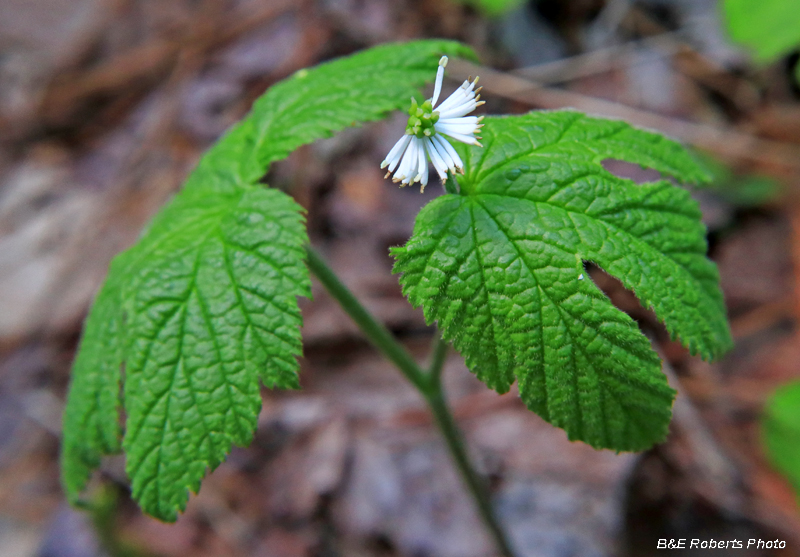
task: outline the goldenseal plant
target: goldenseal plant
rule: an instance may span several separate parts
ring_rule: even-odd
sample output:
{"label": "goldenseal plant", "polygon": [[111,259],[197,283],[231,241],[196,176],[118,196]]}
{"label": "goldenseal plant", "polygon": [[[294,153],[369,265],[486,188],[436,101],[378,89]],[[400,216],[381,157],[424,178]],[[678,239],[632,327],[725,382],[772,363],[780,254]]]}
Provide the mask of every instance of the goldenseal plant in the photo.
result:
{"label": "goldenseal plant", "polygon": [[[450,344],[462,354],[469,369],[489,387],[503,394],[516,382],[525,405],[577,441],[617,451],[639,451],[665,440],[674,394],[661,370],[660,360],[634,321],[614,306],[585,274],[584,263],[592,262],[620,280],[692,354],[714,359],[732,346],[716,266],[708,259],[698,203],[672,181],[697,184],[709,180],[705,171],[682,146],[655,133],[569,110],[484,118],[483,147],[477,144],[478,118],[468,115],[480,102],[470,79],[437,107],[447,56],[476,60],[472,50],[455,42],[433,40],[385,45],[301,71],[268,89],[243,120],[231,128],[203,157],[180,191],[155,217],[134,246],[116,256],[88,315],[74,366],[63,423],[62,480],[70,502],[91,504],[91,492],[82,495],[103,456],[123,452],[133,497],[148,515],[174,522],[207,473],[221,463],[232,447],[250,443],[261,405],[260,388],[299,388],[297,357],[301,354],[299,296],[309,297],[312,272],[372,342],[417,389],[429,407],[481,516],[503,555],[514,554],[494,514],[484,483],[471,465],[442,388],[441,369]],[[288,194],[261,183],[270,166],[299,147],[351,125],[377,120],[407,106],[409,96],[416,99],[406,132],[384,162],[401,184],[427,183],[428,156],[445,184],[445,192],[422,208],[408,243],[391,251],[404,293],[436,329],[430,365],[424,369],[360,303],[309,244],[303,210]],[[621,159],[659,171],[664,178],[640,185],[608,173],[601,163],[607,159]],[[437,75],[432,99],[420,103],[418,89]]]}
{"label": "goldenseal plant", "polygon": [[405,134],[394,146],[381,164],[382,169],[388,167],[385,178],[394,173],[393,182],[400,182],[401,186],[410,185],[419,182],[423,191],[428,182],[428,157],[433,164],[444,186],[448,173],[463,172],[463,163],[457,152],[442,135],[446,135],[457,141],[472,145],[481,146],[475,134],[481,129],[483,117],[465,116],[485,102],[480,100],[480,88],[474,89],[479,77],[467,80],[438,107],[434,109],[441,92],[444,70],[448,61],[447,55],[440,59],[435,82],[433,96],[421,105],[413,97]]}

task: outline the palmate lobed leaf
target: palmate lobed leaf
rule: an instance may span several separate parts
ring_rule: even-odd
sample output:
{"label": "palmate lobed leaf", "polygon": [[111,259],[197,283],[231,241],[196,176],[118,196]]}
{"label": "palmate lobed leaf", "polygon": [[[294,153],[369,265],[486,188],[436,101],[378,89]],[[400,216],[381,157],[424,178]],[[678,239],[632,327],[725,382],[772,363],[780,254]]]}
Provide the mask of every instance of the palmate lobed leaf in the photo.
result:
{"label": "palmate lobed leaf", "polygon": [[[233,444],[249,443],[261,404],[258,378],[268,387],[297,388],[296,357],[301,354],[300,317],[296,297],[310,295],[310,282],[304,262],[305,229],[300,207],[282,192],[257,186],[241,187],[235,192],[223,194],[207,190],[184,192],[166,206],[137,245],[115,258],[110,275],[92,310],[73,374],[73,382],[65,418],[63,476],[68,493],[74,501],[102,455],[118,450],[119,363],[125,362],[124,404],[127,416],[123,445],[134,496],[148,513],[165,520],[174,520],[186,503],[189,489],[197,491],[202,476],[220,463]],[[90,403],[96,397],[103,407]]]}
{"label": "palmate lobed leaf", "polygon": [[[216,467],[234,444],[245,445],[252,436],[260,406],[259,379],[268,387],[297,388],[297,357],[301,352],[297,296],[311,295],[304,248],[307,238],[301,208],[286,194],[257,185],[271,163],[286,156],[293,149],[349,125],[377,119],[389,111],[404,106],[421,85],[434,77],[440,55],[475,57],[470,49],[450,41],[422,41],[379,47],[302,72],[270,89],[255,105],[250,115],[230,130],[203,158],[181,192],[161,211],[136,245],[116,257],[89,315],[74,368],[66,410],[62,457],[62,480],[70,500],[76,502],[102,456],[124,449],[134,497],[147,513],[164,520],[174,520],[209,469]],[[124,365],[124,440],[120,420],[120,365]]]}
{"label": "palmate lobed leaf", "polygon": [[268,387],[298,388],[296,356],[302,354],[299,328],[302,323],[296,297],[310,295],[309,277],[303,262],[307,238],[300,207],[283,192],[252,186],[232,195],[207,194],[182,196],[164,210],[146,240],[137,247],[148,266],[140,267],[129,304],[128,342],[124,393],[127,415],[124,447],[134,498],[155,515],[172,521],[187,502],[187,488],[196,492],[207,468],[215,469],[233,445],[249,444],[261,405],[258,378]]}
{"label": "palmate lobed leaf", "polygon": [[694,353],[710,359],[729,349],[731,342],[715,265],[705,257],[706,247],[699,209],[687,192],[664,180],[640,185],[611,175],[601,164],[605,158],[621,159],[647,166],[684,182],[706,181],[704,170],[674,141],[620,122],[590,118],[576,112],[562,111],[485,120],[484,148],[461,148],[467,173],[460,179],[460,195],[441,195],[419,213],[413,235],[404,247],[392,249],[405,294],[415,306],[422,306],[428,323],[437,321],[445,336],[464,355],[469,368],[490,387],[505,393],[517,379],[523,401],[543,418],[566,430],[570,439],[581,440],[601,449],[641,450],[665,438],[673,396],[650,344],[627,315],[616,309],[585,274],[583,261],[592,261],[620,280]]}

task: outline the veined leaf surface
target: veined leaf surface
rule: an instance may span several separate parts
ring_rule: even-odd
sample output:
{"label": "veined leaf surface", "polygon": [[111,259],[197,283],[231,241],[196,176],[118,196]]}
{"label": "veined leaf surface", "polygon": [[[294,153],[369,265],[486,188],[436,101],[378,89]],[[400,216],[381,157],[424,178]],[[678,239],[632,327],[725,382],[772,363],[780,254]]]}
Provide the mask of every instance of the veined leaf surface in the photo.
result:
{"label": "veined leaf surface", "polygon": [[[404,107],[420,86],[434,78],[440,55],[475,57],[469,48],[450,41],[419,41],[413,43],[386,45],[300,72],[271,88],[255,105],[247,118],[235,126],[204,156],[182,191],[161,211],[136,245],[116,258],[89,315],[74,369],[66,410],[61,475],[69,498],[75,502],[101,457],[124,448],[134,496],[146,512],[164,520],[174,520],[207,471],[217,466],[233,445],[249,443],[260,407],[259,380],[268,387],[297,388],[297,357],[301,351],[297,297],[310,295],[304,248],[307,238],[301,208],[284,193],[257,184],[271,163],[287,156],[291,150],[350,125],[377,119],[394,109]],[[120,384],[124,365],[124,406],[126,419],[122,444]]]}
{"label": "veined leaf surface", "polygon": [[708,259],[699,208],[686,191],[665,180],[639,185],[608,173],[600,163],[609,157],[640,164],[687,183],[707,180],[704,171],[680,145],[657,134],[634,128],[622,122],[590,118],[577,112],[563,111],[485,119],[484,147],[461,147],[467,173],[459,179],[460,195],[441,195],[419,213],[413,235],[405,246],[393,249],[404,292],[415,306],[422,306],[428,323],[437,321],[445,336],[464,355],[469,368],[492,389],[505,393],[516,379],[526,405],[552,424],[564,428],[572,440],[582,440],[598,448],[639,451],[665,438],[674,394],[660,369],[660,361],[632,319],[615,308],[587,276],[582,262],[594,262],[635,292],[645,307],[652,308],[673,336],[678,337],[693,353],[709,358],[720,354],[732,345],[716,268]]}

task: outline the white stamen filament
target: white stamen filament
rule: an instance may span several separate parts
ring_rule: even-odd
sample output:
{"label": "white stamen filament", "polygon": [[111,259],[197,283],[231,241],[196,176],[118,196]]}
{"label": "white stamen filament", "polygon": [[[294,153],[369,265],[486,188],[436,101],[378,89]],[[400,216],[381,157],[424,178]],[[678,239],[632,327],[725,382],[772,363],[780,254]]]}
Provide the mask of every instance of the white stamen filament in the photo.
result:
{"label": "white stamen filament", "polygon": [[406,134],[395,144],[381,165],[382,170],[388,165],[390,171],[393,171],[399,162],[403,152],[404,152],[412,136]]}
{"label": "white stamen filament", "polygon": [[435,84],[434,91],[431,102],[434,107],[440,95],[444,73],[445,68],[448,62],[448,56],[442,56],[439,62]]}
{"label": "white stamen filament", "polygon": [[445,140],[438,134],[432,138],[440,150],[444,150],[452,161],[454,168],[453,170],[459,170],[463,169],[463,163],[459,156],[453,147]]}
{"label": "white stamen filament", "polygon": [[407,149],[405,151],[399,167],[395,175],[395,181],[400,181],[405,179],[410,170],[410,162],[415,152],[414,148],[415,146],[415,137],[409,136],[411,139]]}
{"label": "white stamen filament", "polygon": [[420,144],[420,147],[418,151],[419,161],[419,171],[417,176],[414,181],[420,181],[422,188],[427,184],[428,180],[428,165],[427,161],[426,152],[424,148],[424,140],[419,140]]}
{"label": "white stamen filament", "polygon": [[463,89],[459,89],[452,94],[446,99],[437,107],[434,108],[440,113],[447,110],[468,100],[470,96],[462,93]]}
{"label": "white stamen filament", "polygon": [[455,124],[459,125],[462,124],[475,126],[480,124],[481,120],[479,117],[471,116],[465,116],[467,117],[448,118],[446,122],[448,124]]}
{"label": "white stamen filament", "polygon": [[426,138],[424,144],[427,152],[441,181],[444,182],[446,179],[448,167],[447,166],[439,154],[435,146],[430,138]]}
{"label": "white stamen filament", "polygon": [[443,133],[451,138],[464,143],[478,146],[482,146],[481,145],[478,140],[474,136],[468,135],[452,132],[441,132]]}
{"label": "white stamen filament", "polygon": [[444,133],[453,132],[463,134],[474,134],[480,130],[480,126],[473,124],[461,124],[453,123],[449,120],[435,124],[434,128],[437,132]]}
{"label": "white stamen filament", "polygon": [[479,104],[473,100],[469,100],[462,104],[448,109],[439,113],[440,120],[458,117],[462,117],[474,110]]}
{"label": "white stamen filament", "polygon": [[439,146],[438,141],[431,139],[431,146],[437,153],[444,164],[444,168],[448,171],[455,172],[455,165],[452,159],[447,152],[443,148]]}

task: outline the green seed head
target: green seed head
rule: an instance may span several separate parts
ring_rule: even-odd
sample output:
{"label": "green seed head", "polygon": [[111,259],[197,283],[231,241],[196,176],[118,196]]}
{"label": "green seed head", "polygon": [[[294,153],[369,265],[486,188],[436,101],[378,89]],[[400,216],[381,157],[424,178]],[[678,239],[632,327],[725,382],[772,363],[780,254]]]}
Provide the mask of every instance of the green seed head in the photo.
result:
{"label": "green seed head", "polygon": [[439,118],[438,112],[434,112],[431,101],[427,100],[420,106],[414,98],[409,111],[409,117],[406,129],[406,134],[414,135],[419,138],[430,137],[435,133],[433,127]]}

